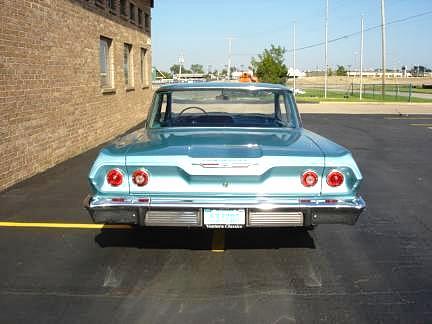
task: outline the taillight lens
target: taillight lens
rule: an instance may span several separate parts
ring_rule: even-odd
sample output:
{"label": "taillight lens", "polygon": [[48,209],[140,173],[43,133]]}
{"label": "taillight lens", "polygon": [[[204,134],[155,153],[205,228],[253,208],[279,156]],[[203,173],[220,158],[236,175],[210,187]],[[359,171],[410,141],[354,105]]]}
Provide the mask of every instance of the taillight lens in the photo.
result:
{"label": "taillight lens", "polygon": [[123,175],[120,170],[116,169],[111,169],[107,174],[106,179],[107,177],[107,182],[112,186],[116,187],[121,185],[123,182]]}
{"label": "taillight lens", "polygon": [[337,187],[343,184],[344,180],[344,176],[341,172],[334,170],[327,175],[327,184],[332,187]]}
{"label": "taillight lens", "polygon": [[317,184],[318,180],[318,175],[315,171],[311,171],[311,170],[303,173],[301,177],[301,183],[306,187],[311,187]]}
{"label": "taillight lens", "polygon": [[144,186],[148,184],[149,178],[148,172],[146,170],[138,169],[134,171],[132,177],[133,183],[134,183],[138,186]]}

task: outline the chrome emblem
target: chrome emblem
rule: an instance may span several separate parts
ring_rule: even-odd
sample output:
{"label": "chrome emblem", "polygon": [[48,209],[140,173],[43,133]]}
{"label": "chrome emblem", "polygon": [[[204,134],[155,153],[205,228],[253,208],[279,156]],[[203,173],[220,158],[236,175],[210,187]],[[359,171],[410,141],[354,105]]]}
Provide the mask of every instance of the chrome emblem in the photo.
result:
{"label": "chrome emblem", "polygon": [[195,166],[200,166],[204,168],[248,168],[252,166],[256,166],[258,164],[257,163],[237,162],[228,162],[222,161],[224,162],[214,162],[196,163],[192,164]]}

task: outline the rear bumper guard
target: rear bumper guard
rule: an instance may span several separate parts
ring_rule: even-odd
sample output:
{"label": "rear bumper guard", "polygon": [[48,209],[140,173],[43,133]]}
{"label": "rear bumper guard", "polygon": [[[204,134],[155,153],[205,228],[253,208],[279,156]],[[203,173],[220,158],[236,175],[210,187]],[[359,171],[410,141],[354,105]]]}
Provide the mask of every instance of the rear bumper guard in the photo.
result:
{"label": "rear bumper guard", "polygon": [[133,197],[118,198],[94,197],[89,195],[84,200],[83,205],[89,212],[94,222],[112,224],[120,223],[133,224],[144,226],[203,227],[203,208],[221,208],[226,209],[241,208],[246,210],[246,227],[277,227],[308,226],[322,224],[343,224],[354,225],[365,208],[366,204],[362,197],[358,196],[352,199],[270,199],[265,200],[247,199],[242,199],[212,198],[203,200],[195,199],[180,199]]}

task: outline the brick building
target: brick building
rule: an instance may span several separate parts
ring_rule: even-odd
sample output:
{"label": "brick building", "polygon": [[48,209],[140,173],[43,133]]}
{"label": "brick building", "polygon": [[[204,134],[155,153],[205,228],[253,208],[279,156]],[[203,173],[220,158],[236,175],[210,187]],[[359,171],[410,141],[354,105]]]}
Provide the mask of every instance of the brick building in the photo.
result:
{"label": "brick building", "polygon": [[16,183],[93,147],[121,133],[144,119],[148,108],[151,94],[151,14],[153,0],[0,0],[0,191]]}

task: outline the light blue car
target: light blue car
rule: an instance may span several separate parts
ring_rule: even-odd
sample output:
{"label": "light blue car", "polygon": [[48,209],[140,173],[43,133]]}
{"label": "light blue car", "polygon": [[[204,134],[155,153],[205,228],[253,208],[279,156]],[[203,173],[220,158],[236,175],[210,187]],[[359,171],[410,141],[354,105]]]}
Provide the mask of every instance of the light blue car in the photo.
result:
{"label": "light blue car", "polygon": [[291,91],[284,86],[259,83],[201,83],[197,84],[174,84],[160,87],[155,93],[145,127],[115,141],[101,150],[88,175],[92,193],[83,201],[94,222],[112,224],[126,223],[142,226],[228,228],[261,227],[311,227],[318,224],[355,224],[366,203],[357,193],[363,177],[350,152],[346,149],[323,137],[304,129]]}

